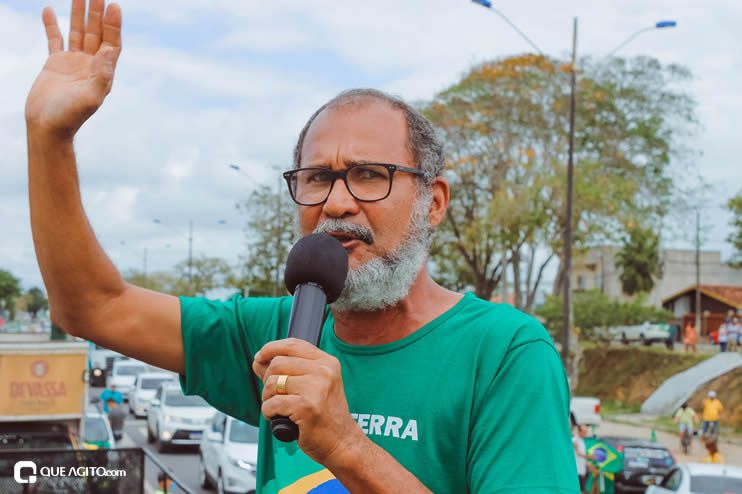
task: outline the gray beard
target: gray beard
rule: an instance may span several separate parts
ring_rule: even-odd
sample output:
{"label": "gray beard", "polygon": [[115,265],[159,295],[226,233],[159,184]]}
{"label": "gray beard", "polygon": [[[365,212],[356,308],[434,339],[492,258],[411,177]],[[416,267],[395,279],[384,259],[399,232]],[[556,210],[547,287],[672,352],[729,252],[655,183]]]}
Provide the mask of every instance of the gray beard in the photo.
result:
{"label": "gray beard", "polygon": [[[407,232],[402,243],[390,252],[349,270],[343,290],[339,298],[330,305],[333,310],[341,312],[349,311],[358,312],[380,311],[398,304],[408,293],[428,257],[432,236],[432,229],[427,221],[433,194],[427,193],[416,198]],[[352,233],[359,236],[359,229],[366,230],[363,234],[373,236],[373,232],[362,227],[337,219],[323,221],[312,233],[325,233],[331,231]]]}

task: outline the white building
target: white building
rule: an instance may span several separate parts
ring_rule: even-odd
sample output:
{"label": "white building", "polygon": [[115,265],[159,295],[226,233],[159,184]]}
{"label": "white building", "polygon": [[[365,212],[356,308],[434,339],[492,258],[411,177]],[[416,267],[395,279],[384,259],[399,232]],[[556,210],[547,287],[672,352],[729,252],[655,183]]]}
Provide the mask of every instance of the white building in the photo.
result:
{"label": "white building", "polygon": [[[598,289],[612,297],[624,299],[631,298],[623,294],[620,279],[620,270],[616,268],[616,254],[620,251],[619,247],[606,246],[591,249],[583,256],[575,256],[572,269],[571,287],[575,291]],[[660,253],[660,277],[656,278],[654,288],[649,295],[648,303],[660,308],[663,300],[696,283],[696,250],[662,249]],[[731,285],[742,286],[742,269],[733,268],[722,262],[720,251],[700,251],[700,277],[702,285]]]}

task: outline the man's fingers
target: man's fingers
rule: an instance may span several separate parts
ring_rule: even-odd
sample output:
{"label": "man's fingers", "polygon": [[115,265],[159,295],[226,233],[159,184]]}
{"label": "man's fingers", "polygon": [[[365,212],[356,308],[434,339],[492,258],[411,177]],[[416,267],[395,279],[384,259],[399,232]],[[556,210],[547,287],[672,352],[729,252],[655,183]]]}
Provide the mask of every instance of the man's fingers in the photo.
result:
{"label": "man's fingers", "polygon": [[262,401],[266,401],[274,396],[279,395],[297,394],[306,386],[311,386],[311,378],[295,375],[290,375],[286,381],[285,386],[285,393],[277,393],[277,387],[279,374],[272,374],[264,382],[262,397]]}
{"label": "man's fingers", "polygon": [[69,44],[69,51],[82,51],[85,32],[85,0],[73,0],[72,2],[70,23]]}
{"label": "man's fingers", "polygon": [[104,0],[91,0],[88,9],[88,17],[85,32],[83,50],[86,53],[94,56],[100,47],[103,27]]}
{"label": "man's fingers", "polygon": [[259,352],[255,356],[255,361],[261,364],[268,364],[276,355],[282,355],[300,357],[308,359],[318,359],[328,355],[309,342],[294,338],[288,338],[279,340],[272,341],[263,346]]}
{"label": "man's fingers", "polygon": [[302,409],[304,399],[297,395],[276,395],[263,403],[261,410],[264,416],[268,420],[278,415],[290,417],[296,424],[297,420],[296,412]]}
{"label": "man's fingers", "polygon": [[113,62],[115,68],[117,61],[122,45],[121,38],[122,16],[120,6],[115,3],[111,3],[106,9],[103,21],[103,28],[101,48],[109,47],[113,47],[115,56]]}
{"label": "man's fingers", "polygon": [[42,16],[48,40],[49,55],[63,50],[64,48],[62,36],[57,23],[56,17],[53,11],[50,7],[46,7],[43,11]]}

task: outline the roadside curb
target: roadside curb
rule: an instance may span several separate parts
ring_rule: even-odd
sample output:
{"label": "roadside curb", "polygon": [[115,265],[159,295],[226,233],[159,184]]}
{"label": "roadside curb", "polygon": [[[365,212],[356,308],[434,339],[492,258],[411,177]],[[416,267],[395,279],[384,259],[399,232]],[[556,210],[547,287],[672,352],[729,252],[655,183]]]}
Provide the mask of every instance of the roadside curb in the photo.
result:
{"label": "roadside curb", "polygon": [[[625,415],[614,415],[602,418],[605,422],[609,422],[626,425],[631,425],[639,427],[650,428],[660,431],[673,434],[677,434],[677,429],[653,422],[657,416],[636,414],[627,414]],[[742,436],[728,433],[724,433],[719,436],[718,442],[738,446],[742,446]]]}

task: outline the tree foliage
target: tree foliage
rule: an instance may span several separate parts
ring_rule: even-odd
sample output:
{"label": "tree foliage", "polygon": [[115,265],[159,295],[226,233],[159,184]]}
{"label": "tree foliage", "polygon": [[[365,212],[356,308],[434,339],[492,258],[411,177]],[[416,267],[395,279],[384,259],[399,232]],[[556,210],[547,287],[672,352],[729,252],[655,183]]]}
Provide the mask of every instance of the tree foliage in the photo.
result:
{"label": "tree foliage", "polygon": [[238,209],[248,217],[245,228],[247,252],[242,261],[242,286],[247,286],[251,296],[279,296],[288,294],[284,285],[283,278],[286,259],[295,239],[295,219],[296,207],[285,189],[262,185],[256,188],[247,199],[237,205]]}
{"label": "tree foliage", "polygon": [[8,271],[0,269],[0,308],[8,311],[11,320],[15,319],[15,310],[16,312],[15,298],[21,294],[19,280],[16,278]]}
{"label": "tree foliage", "polygon": [[37,287],[33,287],[27,291],[25,295],[26,301],[26,310],[31,314],[33,319],[35,320],[39,311],[48,309],[49,306],[48,301],[41,289]]}
{"label": "tree foliage", "polygon": [[729,200],[727,205],[733,216],[730,223],[733,229],[728,238],[728,241],[733,245],[735,252],[729,263],[731,266],[735,267],[742,268],[742,191]]}
{"label": "tree foliage", "polygon": [[[628,302],[613,299],[598,290],[589,290],[584,292],[578,292],[573,295],[573,303],[574,325],[580,330],[580,338],[595,341],[601,340],[606,337],[606,333],[596,329],[615,327],[613,326],[641,324],[646,321],[655,322],[669,322],[673,320],[674,316],[672,312],[646,305],[647,297],[645,293],[638,294]],[[561,296],[550,296],[545,304],[535,310],[535,314],[545,320],[544,325],[553,334],[559,334],[562,327],[563,304]]]}
{"label": "tree foliage", "polygon": [[623,293],[631,296],[640,292],[650,292],[654,286],[656,278],[660,275],[659,242],[659,235],[650,229],[642,228],[638,226],[632,225],[623,241],[622,249],[616,254],[616,267],[620,272],[620,277]]}
{"label": "tree foliage", "polygon": [[188,259],[182,261],[175,266],[175,278],[174,291],[180,295],[187,296],[203,296],[210,290],[229,287],[231,286],[237,288],[234,283],[234,275],[231,267],[226,261],[220,258],[212,257],[202,255],[193,258],[190,263]]}
{"label": "tree foliage", "polygon": [[[504,267],[513,263],[516,281],[516,305],[529,309],[545,267],[554,258],[562,260],[565,210],[569,90],[567,73],[558,60],[529,55],[496,60],[474,66],[462,79],[420,106],[423,112],[434,123],[443,141],[447,157],[446,176],[452,187],[451,202],[434,247],[434,272],[441,283],[456,289],[456,284],[467,283],[480,297],[489,299],[501,280]],[[664,214],[673,189],[673,178],[667,167],[679,148],[674,136],[690,133],[695,126],[694,101],[675,86],[691,77],[686,69],[674,65],[664,66],[647,56],[596,64],[587,58],[580,62],[575,133],[575,188],[573,239],[576,252],[618,236],[627,218],[657,217]],[[537,251],[548,252],[537,260]],[[562,268],[556,282],[561,285]]]}

